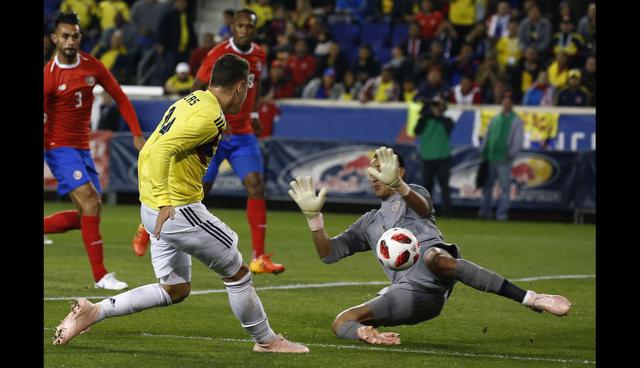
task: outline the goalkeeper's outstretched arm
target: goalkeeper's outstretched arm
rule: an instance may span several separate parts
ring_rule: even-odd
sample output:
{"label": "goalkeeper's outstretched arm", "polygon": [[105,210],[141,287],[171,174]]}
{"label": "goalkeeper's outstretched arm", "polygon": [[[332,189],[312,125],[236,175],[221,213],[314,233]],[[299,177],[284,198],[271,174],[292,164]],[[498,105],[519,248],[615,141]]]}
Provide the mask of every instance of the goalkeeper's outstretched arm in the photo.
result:
{"label": "goalkeeper's outstretched arm", "polygon": [[311,231],[312,237],[318,256],[322,259],[330,255],[332,245],[329,237],[324,228],[315,231]]}

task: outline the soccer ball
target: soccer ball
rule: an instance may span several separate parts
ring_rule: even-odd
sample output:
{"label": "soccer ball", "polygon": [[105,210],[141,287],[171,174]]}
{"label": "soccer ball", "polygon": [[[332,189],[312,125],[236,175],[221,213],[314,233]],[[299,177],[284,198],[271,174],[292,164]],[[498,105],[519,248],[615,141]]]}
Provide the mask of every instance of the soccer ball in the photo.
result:
{"label": "soccer ball", "polygon": [[418,243],[417,239],[412,232],[406,229],[396,227],[388,230],[381,236],[376,245],[376,250],[377,258],[383,266],[396,271],[401,271],[409,268],[419,259]]}

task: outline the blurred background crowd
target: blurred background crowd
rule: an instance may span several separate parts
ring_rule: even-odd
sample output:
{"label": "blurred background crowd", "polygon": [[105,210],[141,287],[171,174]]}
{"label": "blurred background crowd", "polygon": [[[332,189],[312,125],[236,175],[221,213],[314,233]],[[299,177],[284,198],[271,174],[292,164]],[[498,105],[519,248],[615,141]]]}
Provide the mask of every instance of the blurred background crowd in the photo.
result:
{"label": "blurred background crowd", "polygon": [[[525,0],[262,0],[245,1],[169,0],[45,0],[44,39],[44,64],[54,56],[55,48],[50,39],[53,20],[59,11],[73,10],[79,15],[83,34],[82,49],[100,59],[123,85],[164,86],[167,93],[187,93],[200,64],[210,49],[231,36],[230,26],[234,11],[244,7],[252,9],[258,16],[256,42],[266,51],[268,63],[261,77],[263,101],[290,98],[353,100],[368,102],[412,101],[421,98],[430,99],[437,95],[455,104],[500,104],[505,93],[511,93],[516,104],[535,106],[595,106],[596,40],[596,1],[578,0],[561,1]],[[216,15],[210,22],[204,16],[215,9]]]}

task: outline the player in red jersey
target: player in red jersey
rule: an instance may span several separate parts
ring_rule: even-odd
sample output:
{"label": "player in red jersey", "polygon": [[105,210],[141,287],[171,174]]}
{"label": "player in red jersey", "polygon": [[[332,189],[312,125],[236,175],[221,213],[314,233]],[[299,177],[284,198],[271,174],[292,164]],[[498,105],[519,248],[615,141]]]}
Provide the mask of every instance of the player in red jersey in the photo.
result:
{"label": "player in red jersey", "polygon": [[145,143],[134,108],[112,75],[99,60],[90,55],[79,50],[81,36],[77,15],[73,13],[62,13],[56,18],[54,32],[51,36],[57,51],[55,58],[47,63],[44,68],[44,158],[58,182],[58,194],[63,195],[68,194],[78,210],[58,212],[44,218],[44,234],[59,233],[80,228],[97,288],[120,290],[126,288],[127,284],[115,278],[115,273],[108,273],[103,263],[103,245],[99,228],[101,204],[101,189],[97,172],[91,157],[89,147],[90,117],[94,97],[93,89],[96,84],[101,85],[117,102],[120,112],[132,131],[134,145],[139,151]]}
{"label": "player in red jersey", "polygon": [[[219,164],[227,159],[235,172],[242,181],[247,193],[247,216],[252,235],[253,259],[250,265],[250,270],[255,273],[279,273],[285,270],[284,266],[272,262],[269,255],[264,253],[266,229],[266,205],[264,197],[263,161],[257,137],[261,132],[262,128],[258,118],[258,100],[260,93],[260,76],[266,61],[266,54],[260,46],[253,42],[256,30],[257,17],[252,10],[243,9],[236,12],[231,26],[232,38],[219,44],[211,50],[203,61],[197,73],[193,89],[205,89],[208,85],[214,62],[225,53],[233,53],[247,60],[250,66],[247,97],[238,114],[226,114],[225,117],[231,130],[225,134],[203,180],[204,193],[208,193],[217,177]],[[148,241],[148,234],[141,225],[133,241],[134,248],[138,255],[144,254]]]}

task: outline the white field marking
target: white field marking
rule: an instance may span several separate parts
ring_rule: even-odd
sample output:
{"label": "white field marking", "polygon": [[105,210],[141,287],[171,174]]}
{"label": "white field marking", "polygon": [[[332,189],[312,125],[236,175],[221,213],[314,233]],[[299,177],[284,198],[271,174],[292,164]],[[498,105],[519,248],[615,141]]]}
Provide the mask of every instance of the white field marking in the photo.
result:
{"label": "white field marking", "polygon": [[[273,286],[257,287],[255,291],[280,290],[305,289],[351,286],[385,285],[389,285],[389,281],[370,281],[368,282],[340,282],[309,284],[294,284]],[[510,279],[510,281],[519,282],[546,280],[582,279],[591,278],[596,278],[595,274],[589,274],[587,275],[564,275],[544,276]],[[110,296],[65,296],[63,297],[45,297],[44,301],[51,301],[68,300],[80,298],[93,299],[103,299]],[[226,289],[212,289],[208,290],[203,290],[191,291],[190,295],[201,295],[219,293],[226,293]]]}
{"label": "white field marking", "polygon": [[[345,349],[368,351],[378,351],[432,355],[479,358],[525,361],[534,361],[591,365],[595,365],[596,361],[573,359],[515,356],[498,354],[481,354],[458,352],[429,350],[411,349],[392,347],[378,347],[366,345],[346,345],[315,343],[301,343],[308,346],[313,346],[322,348]],[[144,332],[140,336],[147,337],[198,340],[248,343],[254,343],[254,341],[249,339],[219,338],[215,338],[202,336],[188,336],[160,334],[155,334]],[[44,328],[44,330],[56,330],[53,328]]]}

